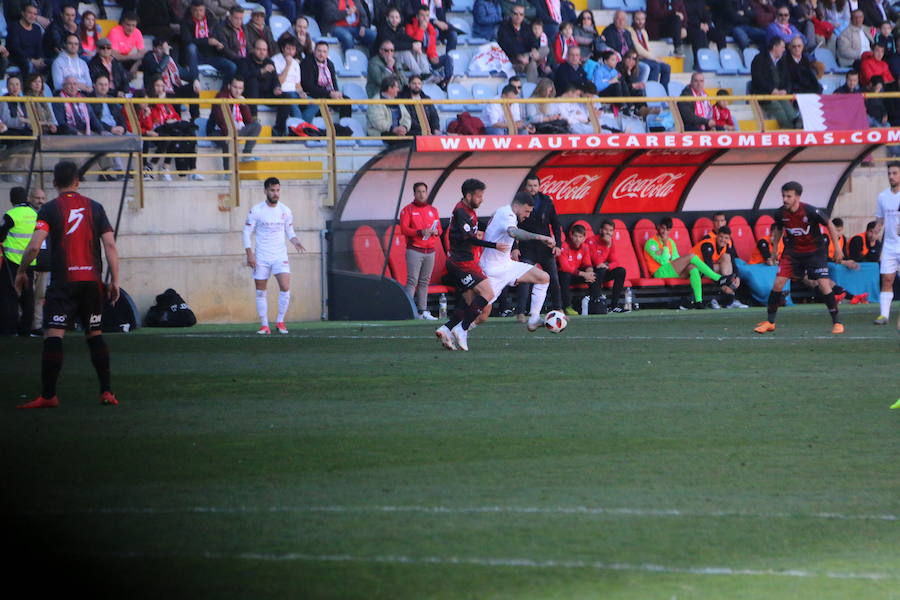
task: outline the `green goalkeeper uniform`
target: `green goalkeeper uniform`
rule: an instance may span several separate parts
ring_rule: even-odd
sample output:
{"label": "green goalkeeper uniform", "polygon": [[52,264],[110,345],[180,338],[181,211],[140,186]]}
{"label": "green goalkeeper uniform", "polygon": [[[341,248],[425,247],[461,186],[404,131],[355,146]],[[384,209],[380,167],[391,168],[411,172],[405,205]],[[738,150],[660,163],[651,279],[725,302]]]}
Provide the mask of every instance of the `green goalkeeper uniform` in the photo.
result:
{"label": "green goalkeeper uniform", "polygon": [[[644,248],[647,265],[652,269],[654,263],[660,265],[650,274],[655,278],[677,278],[681,275],[675,270],[671,262],[680,257],[677,247],[671,238],[667,238],[667,243],[664,247],[657,235],[647,240]],[[701,273],[713,281],[717,282],[723,277],[712,269],[696,255],[692,255],[690,262],[695,268],[689,270],[688,275],[696,303],[702,301],[702,290]]]}

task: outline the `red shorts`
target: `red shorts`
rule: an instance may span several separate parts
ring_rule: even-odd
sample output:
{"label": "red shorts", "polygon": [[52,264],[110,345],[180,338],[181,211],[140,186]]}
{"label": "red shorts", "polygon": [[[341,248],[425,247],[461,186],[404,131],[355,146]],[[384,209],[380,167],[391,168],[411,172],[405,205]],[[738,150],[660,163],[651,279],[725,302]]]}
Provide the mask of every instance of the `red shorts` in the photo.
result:
{"label": "red shorts", "polygon": [[469,261],[458,263],[451,261],[447,261],[446,265],[449,274],[459,288],[465,290],[472,289],[487,278],[479,265],[476,261]]}

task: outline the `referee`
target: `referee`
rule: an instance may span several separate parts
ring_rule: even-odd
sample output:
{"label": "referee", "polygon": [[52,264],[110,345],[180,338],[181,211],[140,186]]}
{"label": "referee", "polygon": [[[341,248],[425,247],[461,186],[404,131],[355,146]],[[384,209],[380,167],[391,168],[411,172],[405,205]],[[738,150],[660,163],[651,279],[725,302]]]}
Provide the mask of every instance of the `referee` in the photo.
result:
{"label": "referee", "polygon": [[[552,249],[539,241],[519,241],[517,249],[519,253],[518,260],[531,264],[539,264],[550,276],[550,281],[548,294],[550,299],[550,309],[562,310],[559,281],[556,258],[561,252],[562,231],[552,198],[540,192],[541,180],[535,173],[527,176],[523,190],[534,198],[534,208],[530,216],[521,222],[517,227],[532,233],[551,236],[556,242],[556,246]],[[527,321],[527,307],[531,294],[531,284],[522,284],[518,286],[517,311],[517,319],[521,322]]]}

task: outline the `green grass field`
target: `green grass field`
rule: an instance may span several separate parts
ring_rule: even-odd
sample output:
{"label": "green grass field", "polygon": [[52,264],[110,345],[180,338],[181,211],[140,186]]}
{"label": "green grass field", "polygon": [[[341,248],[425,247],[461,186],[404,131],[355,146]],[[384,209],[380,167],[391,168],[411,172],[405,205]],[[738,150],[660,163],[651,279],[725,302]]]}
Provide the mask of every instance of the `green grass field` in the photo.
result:
{"label": "green grass field", "polygon": [[23,580],[36,598],[46,591],[88,591],[95,597],[140,598],[588,599],[900,598],[900,412],[887,409],[900,395],[898,335],[894,326],[874,327],[872,305],[843,310],[848,333],[833,338],[825,309],[819,305],[783,309],[776,333],[761,337],[750,332],[763,310],[656,311],[573,319],[564,334],[528,333],[512,320],[493,320],[471,333],[469,354],[442,351],[426,323],[367,324],[333,323],[294,324],[290,336],[260,338],[250,326],[205,326],[108,336],[119,407],[100,407],[86,348],[76,336],[67,339],[58,410],[17,411],[12,407],[38,392],[40,340],[0,339],[6,379],[0,430],[5,539],[18,561],[6,562],[8,589]]}

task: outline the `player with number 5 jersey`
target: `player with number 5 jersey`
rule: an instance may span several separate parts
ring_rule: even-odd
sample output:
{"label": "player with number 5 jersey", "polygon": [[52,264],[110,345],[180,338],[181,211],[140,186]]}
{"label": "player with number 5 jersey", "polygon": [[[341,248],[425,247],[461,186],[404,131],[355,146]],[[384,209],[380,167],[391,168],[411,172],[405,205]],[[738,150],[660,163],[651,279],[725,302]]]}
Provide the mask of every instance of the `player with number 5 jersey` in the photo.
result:
{"label": "player with number 5 jersey", "polygon": [[[44,241],[50,238],[51,280],[46,293],[44,312],[44,339],[41,371],[42,385],[41,396],[18,408],[46,408],[59,406],[55,388],[63,360],[62,340],[66,330],[72,328],[79,320],[85,333],[92,363],[99,378],[101,404],[117,405],[118,401],[111,391],[109,351],[102,336],[102,316],[105,294],[113,304],[118,300],[119,292],[118,282],[119,262],[113,231],[103,207],[98,203],[78,193],[79,175],[77,166],[68,160],[55,165],[53,182],[59,193],[58,197],[41,207],[34,233],[23,255],[22,265],[28,265],[37,255]],[[105,290],[102,280],[101,242],[109,264],[111,279]],[[27,274],[20,265],[16,280],[17,290],[26,284]]]}

